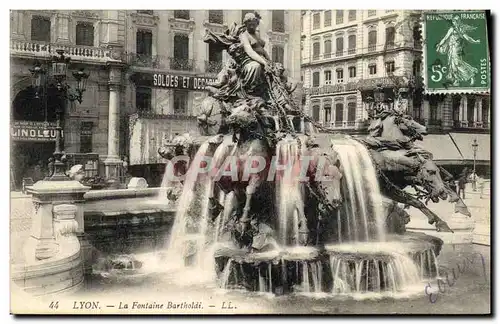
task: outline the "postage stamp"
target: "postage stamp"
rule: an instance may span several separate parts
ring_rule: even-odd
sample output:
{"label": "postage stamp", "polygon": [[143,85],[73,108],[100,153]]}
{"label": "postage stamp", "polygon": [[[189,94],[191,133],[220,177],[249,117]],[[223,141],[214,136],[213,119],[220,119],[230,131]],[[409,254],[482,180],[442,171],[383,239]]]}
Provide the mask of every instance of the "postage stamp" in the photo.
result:
{"label": "postage stamp", "polygon": [[487,34],[486,15],[484,11],[464,11],[454,12],[425,13],[423,17],[424,57],[424,77],[425,89],[427,93],[482,93],[490,91],[490,61]]}

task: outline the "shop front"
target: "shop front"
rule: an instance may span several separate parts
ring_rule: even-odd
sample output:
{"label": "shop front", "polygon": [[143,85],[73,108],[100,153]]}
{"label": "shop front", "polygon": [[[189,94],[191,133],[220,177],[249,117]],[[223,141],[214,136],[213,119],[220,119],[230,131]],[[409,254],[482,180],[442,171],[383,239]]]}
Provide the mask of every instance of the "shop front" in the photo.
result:
{"label": "shop front", "polygon": [[49,172],[48,163],[55,149],[55,139],[56,133],[54,129],[56,123],[52,123],[33,121],[18,120],[12,121],[11,128],[11,175],[11,184],[14,190],[22,187],[23,180],[36,182],[43,179]]}

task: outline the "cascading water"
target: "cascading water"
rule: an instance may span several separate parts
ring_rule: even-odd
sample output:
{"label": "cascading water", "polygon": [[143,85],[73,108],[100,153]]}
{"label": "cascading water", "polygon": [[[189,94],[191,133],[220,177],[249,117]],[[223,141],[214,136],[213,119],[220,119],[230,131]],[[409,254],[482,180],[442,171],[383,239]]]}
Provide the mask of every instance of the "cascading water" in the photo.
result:
{"label": "cascading water", "polygon": [[300,246],[300,235],[306,225],[305,223],[304,204],[305,199],[303,189],[299,180],[300,172],[296,172],[295,168],[299,167],[299,159],[304,153],[303,149],[304,145],[302,145],[302,151],[296,138],[288,137],[277,143],[276,150],[276,162],[278,166],[285,166],[285,171],[276,177],[277,184],[276,200],[278,208],[278,241],[281,246]]}
{"label": "cascading water", "polygon": [[340,236],[341,242],[378,241],[385,241],[386,237],[384,213],[382,205],[382,197],[379,190],[377,176],[369,154],[366,148],[358,142],[352,139],[333,139],[332,144],[339,157],[341,167],[343,170],[344,182],[347,188],[345,193],[348,203],[344,204],[345,226],[338,226],[343,230]]}

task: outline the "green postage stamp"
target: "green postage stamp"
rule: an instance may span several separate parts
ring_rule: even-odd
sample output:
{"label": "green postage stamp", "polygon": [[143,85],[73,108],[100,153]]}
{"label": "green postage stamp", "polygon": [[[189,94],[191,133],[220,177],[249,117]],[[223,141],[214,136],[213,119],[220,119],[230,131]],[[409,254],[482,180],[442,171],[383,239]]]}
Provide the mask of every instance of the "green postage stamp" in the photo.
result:
{"label": "green postage stamp", "polygon": [[427,93],[475,93],[490,92],[490,60],[488,43],[486,15],[485,11],[454,11],[450,12],[444,12],[424,13],[423,18],[424,56],[424,77],[425,89]]}

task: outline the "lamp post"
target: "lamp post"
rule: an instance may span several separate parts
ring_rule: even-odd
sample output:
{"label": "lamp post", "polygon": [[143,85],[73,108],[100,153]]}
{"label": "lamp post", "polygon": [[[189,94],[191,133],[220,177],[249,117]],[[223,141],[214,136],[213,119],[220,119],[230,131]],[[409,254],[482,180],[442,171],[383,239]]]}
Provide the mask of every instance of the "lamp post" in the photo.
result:
{"label": "lamp post", "polygon": [[[63,121],[66,102],[68,100],[72,102],[77,101],[82,104],[83,94],[86,89],[86,84],[89,74],[85,72],[81,69],[72,73],[77,82],[75,90],[73,89],[65,82],[67,74],[68,66],[70,62],[70,57],[65,56],[63,50],[56,50],[57,55],[52,57],[51,64],[51,75],[55,83],[55,88],[57,89],[56,122],[56,133],[54,157],[54,169],[52,175],[44,180],[51,181],[60,181],[69,180],[69,178],[65,173],[65,164],[62,160],[64,153],[64,145],[62,131],[63,129],[61,125]],[[44,101],[48,100],[47,91],[49,80],[48,71],[37,61],[34,66],[30,71],[32,75],[32,85],[35,90],[35,98],[40,98],[41,94]]]}
{"label": "lamp post", "polygon": [[472,144],[473,152],[473,191],[477,191],[476,184],[476,157],[479,144],[477,143],[477,139],[474,139]]}

